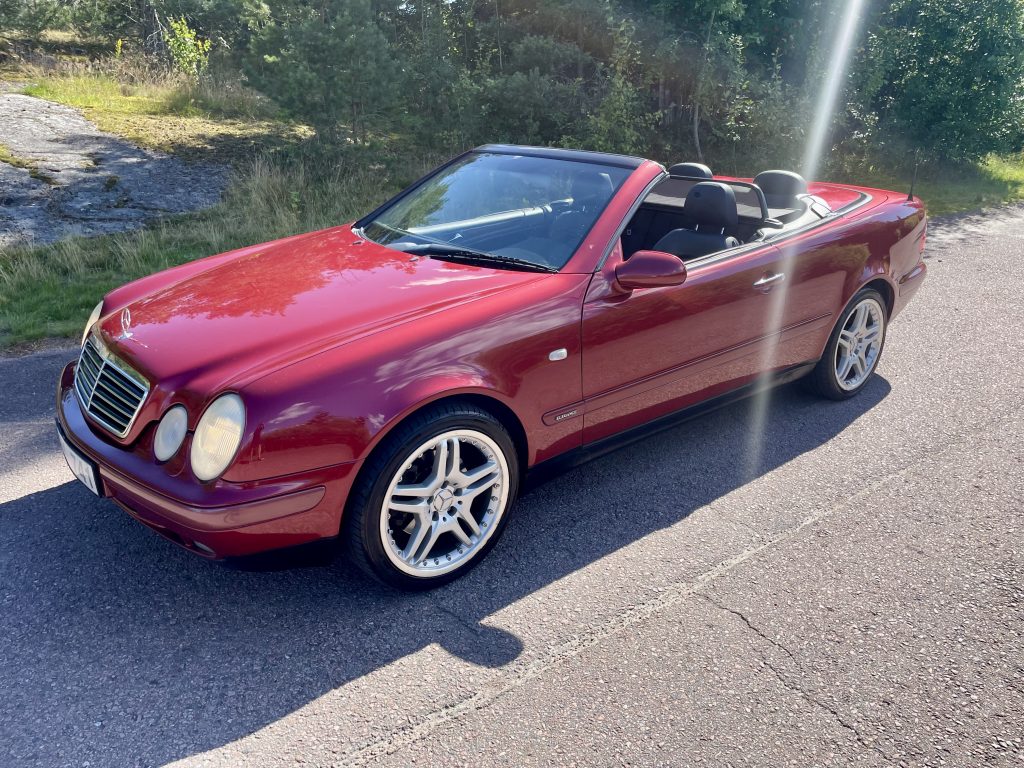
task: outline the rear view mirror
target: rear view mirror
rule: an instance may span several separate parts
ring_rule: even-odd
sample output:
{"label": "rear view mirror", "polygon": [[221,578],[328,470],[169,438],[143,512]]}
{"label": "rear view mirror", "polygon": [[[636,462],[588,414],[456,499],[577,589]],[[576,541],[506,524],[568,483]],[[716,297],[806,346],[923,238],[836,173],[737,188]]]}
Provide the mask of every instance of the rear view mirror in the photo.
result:
{"label": "rear view mirror", "polygon": [[685,281],[687,273],[685,265],[681,259],[674,255],[666,252],[650,250],[641,250],[632,254],[629,259],[617,265],[615,269],[616,280],[623,289],[630,290],[644,288],[679,285]]}

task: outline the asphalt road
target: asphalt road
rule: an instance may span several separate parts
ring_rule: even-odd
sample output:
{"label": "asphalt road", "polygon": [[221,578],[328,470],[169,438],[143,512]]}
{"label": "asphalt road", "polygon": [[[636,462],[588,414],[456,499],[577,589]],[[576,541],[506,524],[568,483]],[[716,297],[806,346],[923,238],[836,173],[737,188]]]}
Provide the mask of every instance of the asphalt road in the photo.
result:
{"label": "asphalt road", "polygon": [[879,373],[859,398],[838,405],[814,400],[789,387],[673,429],[559,477],[523,498],[501,544],[467,579],[428,595],[397,595],[368,583],[341,561],[329,567],[260,572],[231,571],[178,550],[71,481],[52,434],[52,390],[59,367],[72,351],[0,361],[0,766],[279,765],[667,766],[1024,765],[1024,377],[1024,207],[936,224],[929,238],[930,277],[909,309],[893,325]]}

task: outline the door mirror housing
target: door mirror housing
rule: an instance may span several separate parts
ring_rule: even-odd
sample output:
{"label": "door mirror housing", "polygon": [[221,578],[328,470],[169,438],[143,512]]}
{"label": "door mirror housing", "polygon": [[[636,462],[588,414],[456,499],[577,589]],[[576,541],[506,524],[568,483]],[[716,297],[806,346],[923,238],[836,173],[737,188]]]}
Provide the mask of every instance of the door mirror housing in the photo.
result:
{"label": "door mirror housing", "polygon": [[615,267],[615,278],[620,287],[626,290],[655,287],[680,285],[685,281],[687,274],[686,266],[680,258],[667,252],[650,250],[641,250],[632,254],[628,260],[622,262]]}

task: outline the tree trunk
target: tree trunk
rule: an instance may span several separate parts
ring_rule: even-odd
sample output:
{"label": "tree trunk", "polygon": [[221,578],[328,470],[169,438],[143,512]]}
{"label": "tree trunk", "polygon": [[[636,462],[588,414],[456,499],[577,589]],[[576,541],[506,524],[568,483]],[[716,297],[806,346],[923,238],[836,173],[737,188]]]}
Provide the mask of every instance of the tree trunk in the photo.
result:
{"label": "tree trunk", "polygon": [[501,18],[498,0],[495,0],[496,33],[496,39],[499,64],[499,72],[503,72],[503,56],[501,38]]}
{"label": "tree trunk", "polygon": [[694,90],[692,117],[692,127],[693,137],[698,163],[705,163],[700,142],[699,128],[700,101],[705,68],[709,54],[710,43],[717,9],[712,11],[707,30],[702,60]]}
{"label": "tree trunk", "polygon": [[704,158],[700,142],[699,131],[699,103],[695,101],[693,106],[692,113],[693,120],[692,125],[693,139],[698,163],[704,163]]}

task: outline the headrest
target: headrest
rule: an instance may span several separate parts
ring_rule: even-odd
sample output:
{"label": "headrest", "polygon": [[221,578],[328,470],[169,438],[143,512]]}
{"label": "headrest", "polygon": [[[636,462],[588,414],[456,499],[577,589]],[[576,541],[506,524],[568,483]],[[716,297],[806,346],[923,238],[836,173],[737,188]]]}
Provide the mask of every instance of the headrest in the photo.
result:
{"label": "headrest", "polygon": [[716,182],[699,182],[690,189],[686,197],[684,208],[685,215],[698,226],[704,225],[721,228],[737,225],[738,220],[737,205],[733,189],[728,185]]}
{"label": "headrest", "polygon": [[594,171],[583,173],[573,176],[570,185],[570,194],[575,202],[584,202],[598,198],[602,201],[609,200],[614,190],[614,184],[608,174]]}
{"label": "headrest", "polygon": [[682,176],[696,178],[713,179],[713,174],[710,168],[706,165],[698,163],[679,163],[671,166],[668,170],[669,174],[673,176]]}
{"label": "headrest", "polygon": [[782,170],[768,170],[760,173],[755,177],[753,183],[760,188],[766,196],[791,197],[807,193],[807,182],[798,173]]}

